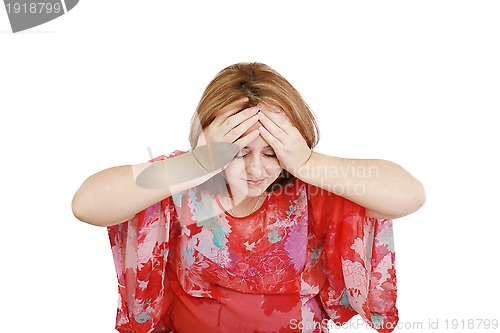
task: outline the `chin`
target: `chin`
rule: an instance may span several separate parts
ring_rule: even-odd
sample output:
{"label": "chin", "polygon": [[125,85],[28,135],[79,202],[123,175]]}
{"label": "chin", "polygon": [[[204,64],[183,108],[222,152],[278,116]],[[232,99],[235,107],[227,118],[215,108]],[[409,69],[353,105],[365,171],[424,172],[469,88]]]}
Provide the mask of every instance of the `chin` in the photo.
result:
{"label": "chin", "polygon": [[264,189],[254,190],[252,190],[248,191],[247,196],[250,197],[258,197],[262,195],[265,191],[266,188],[262,188]]}
{"label": "chin", "polygon": [[258,186],[253,187],[249,187],[241,186],[241,184],[237,184],[240,186],[235,186],[233,187],[238,193],[247,197],[258,197],[262,195],[264,193],[271,183],[268,184],[267,182],[262,184]]}
{"label": "chin", "polygon": [[258,189],[252,188],[254,189],[238,188],[237,187],[237,191],[238,193],[247,197],[256,197],[260,196],[264,192],[266,188]]}

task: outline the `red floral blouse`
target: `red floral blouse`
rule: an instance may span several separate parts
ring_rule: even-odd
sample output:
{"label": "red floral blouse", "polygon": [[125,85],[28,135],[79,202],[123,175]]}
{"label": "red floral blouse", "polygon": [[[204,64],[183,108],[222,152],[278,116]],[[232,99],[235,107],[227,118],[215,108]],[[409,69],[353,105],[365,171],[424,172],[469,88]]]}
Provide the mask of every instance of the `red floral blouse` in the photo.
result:
{"label": "red floral blouse", "polygon": [[[367,217],[364,208],[342,197],[296,179],[280,190],[269,193],[261,207],[250,215],[242,218],[232,216],[225,212],[216,196],[198,187],[192,188],[167,198],[137,213],[133,219],[107,228],[117,273],[119,294],[116,328],[121,333],[175,332],[180,333],[215,333],[328,332],[329,327],[343,324],[356,314],[360,314],[367,324],[380,332],[390,332],[397,325],[395,258],[393,244],[392,221]],[[169,156],[161,156],[155,160],[172,157],[184,152],[176,151]]]}

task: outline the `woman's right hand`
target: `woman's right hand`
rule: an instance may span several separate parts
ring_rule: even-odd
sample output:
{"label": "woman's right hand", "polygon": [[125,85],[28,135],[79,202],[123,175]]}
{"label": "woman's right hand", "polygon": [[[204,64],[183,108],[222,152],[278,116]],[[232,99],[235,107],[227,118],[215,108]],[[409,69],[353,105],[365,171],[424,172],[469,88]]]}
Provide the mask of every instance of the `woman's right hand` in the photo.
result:
{"label": "woman's right hand", "polygon": [[[245,98],[230,104],[221,110],[221,114],[216,117],[211,124],[204,128],[200,135],[195,149],[199,147],[206,146],[208,157],[209,161],[218,161],[218,163],[212,163],[212,168],[225,168],[239,151],[257,138],[259,134],[259,130],[257,129],[243,136],[242,135],[256,123],[258,122],[259,118],[257,114],[259,110],[258,106],[242,109],[249,99]],[[228,151],[231,151],[230,156],[226,156]],[[238,149],[227,149],[228,147],[236,148]],[[231,144],[237,145],[237,147],[232,146]]]}
{"label": "woman's right hand", "polygon": [[248,98],[243,98],[226,106],[210,125],[204,128],[198,139],[197,146],[205,145],[212,142],[225,142],[237,144],[241,149],[254,140],[258,135],[260,131],[256,130],[239,139],[237,139],[259,120],[257,113],[260,109],[257,107],[251,107],[243,110],[244,105],[248,102]]}

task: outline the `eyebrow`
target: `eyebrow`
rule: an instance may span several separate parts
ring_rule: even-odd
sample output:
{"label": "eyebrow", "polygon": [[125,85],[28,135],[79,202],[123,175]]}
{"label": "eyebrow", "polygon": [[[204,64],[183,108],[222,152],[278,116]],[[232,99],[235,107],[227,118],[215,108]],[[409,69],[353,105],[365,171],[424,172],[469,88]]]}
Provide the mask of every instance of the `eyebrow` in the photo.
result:
{"label": "eyebrow", "polygon": [[[268,146],[263,147],[263,149],[272,148],[270,145],[266,145]],[[249,149],[248,146],[246,146],[241,149]]]}

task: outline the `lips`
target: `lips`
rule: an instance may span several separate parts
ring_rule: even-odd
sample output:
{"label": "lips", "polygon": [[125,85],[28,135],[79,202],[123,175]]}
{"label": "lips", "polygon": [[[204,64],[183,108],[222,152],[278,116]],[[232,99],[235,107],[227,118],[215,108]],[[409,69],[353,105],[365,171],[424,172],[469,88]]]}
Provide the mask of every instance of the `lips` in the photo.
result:
{"label": "lips", "polygon": [[263,184],[264,179],[257,179],[255,180],[246,180],[247,184],[250,186],[257,186],[261,184],[262,182]]}

